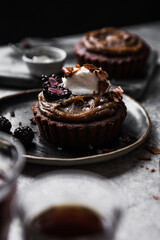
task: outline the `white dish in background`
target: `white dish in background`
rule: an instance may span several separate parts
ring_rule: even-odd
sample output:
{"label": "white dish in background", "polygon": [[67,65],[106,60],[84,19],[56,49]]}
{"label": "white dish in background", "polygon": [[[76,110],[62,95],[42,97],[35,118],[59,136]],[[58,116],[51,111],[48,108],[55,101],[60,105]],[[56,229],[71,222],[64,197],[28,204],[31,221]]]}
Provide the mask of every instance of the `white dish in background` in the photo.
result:
{"label": "white dish in background", "polygon": [[[60,73],[67,55],[65,51],[59,48],[57,48],[49,46],[39,46],[41,47],[36,47],[31,49],[25,54],[22,55],[22,59],[26,64],[30,71],[32,75],[39,77],[43,75],[42,74],[50,75],[53,73]],[[38,60],[36,61],[35,62],[35,57]],[[45,59],[44,57],[45,55]]]}

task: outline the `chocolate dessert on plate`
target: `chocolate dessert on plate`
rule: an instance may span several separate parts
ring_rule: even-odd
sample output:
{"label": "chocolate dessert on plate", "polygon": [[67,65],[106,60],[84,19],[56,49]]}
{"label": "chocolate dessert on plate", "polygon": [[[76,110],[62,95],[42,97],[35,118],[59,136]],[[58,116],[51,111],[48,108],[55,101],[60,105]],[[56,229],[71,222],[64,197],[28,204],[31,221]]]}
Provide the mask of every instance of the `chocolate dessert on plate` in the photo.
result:
{"label": "chocolate dessert on plate", "polygon": [[91,64],[84,64],[83,66],[77,65],[74,67],[63,67],[64,77],[60,77],[54,74],[50,77],[46,76],[42,76],[43,86],[43,91],[38,94],[38,101],[34,102],[33,111],[40,133],[50,142],[58,146],[66,147],[70,149],[73,148],[86,148],[91,144],[93,147],[106,146],[117,140],[127,113],[126,112],[126,107],[122,99],[123,90],[119,87],[112,89],[109,81],[108,80],[108,74],[100,68],[96,67]]}

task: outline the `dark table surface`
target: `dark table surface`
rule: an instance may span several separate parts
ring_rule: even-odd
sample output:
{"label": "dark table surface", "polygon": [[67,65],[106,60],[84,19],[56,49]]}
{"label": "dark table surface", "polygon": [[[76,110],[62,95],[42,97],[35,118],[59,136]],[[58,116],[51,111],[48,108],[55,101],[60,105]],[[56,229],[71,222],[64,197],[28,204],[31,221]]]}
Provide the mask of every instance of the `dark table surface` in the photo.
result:
{"label": "dark table surface", "polygon": [[[148,112],[150,116],[152,124],[152,128],[147,141],[135,150],[124,156],[113,160],[97,164],[72,167],[69,168],[88,170],[97,173],[114,182],[121,191],[125,201],[125,211],[116,235],[117,240],[139,239],[144,240],[159,239],[160,231],[160,200],[155,200],[153,196],[157,194],[160,198],[160,184],[159,165],[160,155],[155,155],[146,151],[145,146],[148,145],[152,145],[160,147],[160,64],[160,60],[158,57],[157,65],[150,82],[145,92],[139,101],[145,108]],[[150,44],[152,48],[160,53],[160,22],[143,24],[125,28],[136,33],[146,40]],[[23,191],[23,189],[33,179],[40,174],[49,172],[50,171],[64,168],[62,167],[48,166],[34,165],[27,163],[22,174],[21,175],[18,180],[18,191]],[[58,46],[62,48],[66,48],[69,53],[75,42],[79,40],[81,36],[69,36],[55,39],[55,46]],[[11,227],[11,230],[9,236],[9,240],[21,240],[21,230],[16,218]],[[20,89],[7,87],[0,87],[0,97],[17,92]],[[138,160],[138,156],[150,156],[152,160]],[[70,64],[75,63],[68,54],[68,58],[66,64]],[[11,51],[10,47],[6,46],[7,51]],[[153,168],[157,171],[152,171]]]}

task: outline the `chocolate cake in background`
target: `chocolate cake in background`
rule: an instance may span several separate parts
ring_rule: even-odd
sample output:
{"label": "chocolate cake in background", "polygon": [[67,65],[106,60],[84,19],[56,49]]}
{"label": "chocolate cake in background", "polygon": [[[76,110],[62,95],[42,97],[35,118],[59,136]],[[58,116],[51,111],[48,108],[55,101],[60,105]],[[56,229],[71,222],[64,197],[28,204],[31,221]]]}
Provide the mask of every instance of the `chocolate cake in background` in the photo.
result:
{"label": "chocolate cake in background", "polygon": [[150,53],[150,48],[146,42],[138,36],[130,33],[126,31],[111,27],[107,27],[109,28],[105,28],[98,30],[92,31],[85,34],[81,41],[76,44],[74,50],[75,55],[79,64],[82,65],[85,63],[89,63],[93,64],[98,67],[102,67],[102,69],[108,72],[110,78],[131,78],[140,74],[144,71],[144,68]]}

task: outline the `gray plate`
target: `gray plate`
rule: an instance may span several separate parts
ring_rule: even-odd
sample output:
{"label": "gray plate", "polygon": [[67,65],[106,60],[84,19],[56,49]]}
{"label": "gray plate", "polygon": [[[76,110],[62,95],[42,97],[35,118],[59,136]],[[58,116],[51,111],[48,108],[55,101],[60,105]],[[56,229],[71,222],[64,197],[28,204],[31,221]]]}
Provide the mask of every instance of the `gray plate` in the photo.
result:
{"label": "gray plate", "polygon": [[[75,152],[71,151],[63,150],[54,146],[41,136],[40,135],[37,126],[32,124],[29,119],[33,117],[32,108],[33,102],[37,100],[37,96],[41,89],[37,89],[35,90],[28,90],[4,97],[0,99],[0,114],[6,117],[11,120],[12,126],[11,132],[19,126],[19,122],[21,122],[23,126],[27,125],[32,127],[35,133],[35,137],[33,143],[26,151],[26,158],[28,162],[40,164],[53,165],[61,165],[66,166],[73,165],[88,164],[110,160],[121,156],[129,152],[137,147],[144,142],[148,135],[150,131],[151,125],[150,119],[145,109],[136,101],[132,98],[124,94],[124,101],[127,107],[127,117],[123,125],[123,128],[121,134],[121,140],[127,134],[134,136],[133,141],[124,144],[124,142],[118,141],[116,145],[114,146],[112,151],[103,154],[103,149],[89,149],[85,151]],[[9,113],[14,110],[15,117],[11,117]]]}

